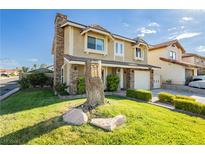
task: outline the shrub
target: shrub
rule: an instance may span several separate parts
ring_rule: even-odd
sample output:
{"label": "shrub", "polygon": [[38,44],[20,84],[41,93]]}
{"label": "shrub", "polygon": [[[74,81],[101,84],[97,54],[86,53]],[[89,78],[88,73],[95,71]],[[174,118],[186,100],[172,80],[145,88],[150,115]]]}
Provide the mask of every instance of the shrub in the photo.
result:
{"label": "shrub", "polygon": [[27,77],[27,78],[32,86],[35,87],[37,86],[44,87],[42,86],[46,85],[46,83],[48,79],[48,77],[43,73],[31,73],[33,74],[29,74]]}
{"label": "shrub", "polygon": [[58,94],[63,95],[68,95],[68,92],[65,90],[69,87],[65,84],[67,83],[62,83],[64,84],[58,84],[55,86],[55,90],[56,90]]}
{"label": "shrub", "polygon": [[119,85],[119,81],[120,81],[118,76],[115,74],[109,74],[107,77],[107,90],[110,91],[117,91]]}
{"label": "shrub", "polygon": [[167,85],[168,84],[172,84],[172,80],[166,80]]}
{"label": "shrub", "polygon": [[85,77],[79,77],[77,80],[77,94],[84,94],[85,92]]}
{"label": "shrub", "polygon": [[201,114],[205,115],[205,104],[202,104],[191,100],[179,99],[174,99],[174,105],[176,109],[180,109],[186,111],[192,112],[194,113]]}
{"label": "shrub", "polygon": [[47,82],[46,80],[46,85],[52,87],[53,87],[53,77],[48,77]]}
{"label": "shrub", "polygon": [[160,92],[158,95],[159,101],[164,103],[173,104],[173,100],[175,97],[175,95],[168,93],[164,92]]}
{"label": "shrub", "polygon": [[24,78],[20,78],[22,79],[17,82],[19,83],[21,88],[24,89],[29,88],[30,87],[30,83],[28,79],[23,77]]}
{"label": "shrub", "polygon": [[196,101],[196,99],[189,96],[177,95],[176,94],[175,99],[183,99],[187,100]]}
{"label": "shrub", "polygon": [[151,91],[145,90],[134,90],[130,89],[126,91],[126,96],[129,97],[138,99],[146,101],[150,101],[152,97],[152,95]]}

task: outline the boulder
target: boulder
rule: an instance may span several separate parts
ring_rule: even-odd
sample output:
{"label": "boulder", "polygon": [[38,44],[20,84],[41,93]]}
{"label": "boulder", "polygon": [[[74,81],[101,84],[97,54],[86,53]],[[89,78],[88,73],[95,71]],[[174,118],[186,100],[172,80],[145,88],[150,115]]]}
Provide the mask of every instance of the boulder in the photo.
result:
{"label": "boulder", "polygon": [[119,115],[113,118],[95,118],[91,120],[90,124],[91,124],[100,128],[110,131],[114,130],[117,126],[121,125],[126,122],[126,117],[123,115]]}
{"label": "boulder", "polygon": [[87,115],[80,109],[72,109],[70,110],[66,113],[63,115],[63,120],[67,123],[73,125],[81,125],[87,123],[88,119]]}

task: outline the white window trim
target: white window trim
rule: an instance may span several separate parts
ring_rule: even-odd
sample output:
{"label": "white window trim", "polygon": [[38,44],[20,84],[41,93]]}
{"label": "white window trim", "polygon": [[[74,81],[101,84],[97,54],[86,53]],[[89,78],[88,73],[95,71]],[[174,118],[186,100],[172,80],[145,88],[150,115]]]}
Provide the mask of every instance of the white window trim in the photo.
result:
{"label": "white window trim", "polygon": [[[177,55],[176,51],[172,51],[173,50],[169,51],[169,56],[171,60],[177,60]],[[172,52],[172,54],[175,53],[175,59],[172,59],[174,58],[170,56],[170,53]]]}
{"label": "white window trim", "polygon": [[140,59],[140,57],[136,57],[136,48],[141,48],[139,47],[135,47],[134,50],[134,59],[137,60],[143,61],[144,59],[144,49],[143,51],[141,47],[142,56]]}
{"label": "white window trim", "polygon": [[[107,44],[108,40],[107,42],[107,37],[103,38],[105,37],[98,37],[94,35],[89,34],[89,36],[86,32],[84,36],[85,38],[84,42],[85,41],[84,47],[85,49],[86,54],[87,53],[92,53],[104,55],[107,55]],[[95,38],[104,40],[104,50],[103,51],[99,50],[91,49],[87,47],[87,42],[88,44],[87,40],[88,42],[88,37],[94,37]]]}
{"label": "white window trim", "polygon": [[[114,54],[115,56],[119,56],[124,57],[124,50],[125,46],[124,48],[124,42],[116,41],[114,41]],[[122,44],[122,54],[116,53],[116,43]]]}

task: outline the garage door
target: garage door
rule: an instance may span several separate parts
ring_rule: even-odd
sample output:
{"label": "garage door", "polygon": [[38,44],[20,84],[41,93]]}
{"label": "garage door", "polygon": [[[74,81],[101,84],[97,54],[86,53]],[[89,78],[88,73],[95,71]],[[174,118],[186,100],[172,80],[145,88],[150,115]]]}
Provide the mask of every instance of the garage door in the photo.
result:
{"label": "garage door", "polygon": [[150,89],[150,72],[148,71],[135,71],[134,74],[134,88],[137,89]]}

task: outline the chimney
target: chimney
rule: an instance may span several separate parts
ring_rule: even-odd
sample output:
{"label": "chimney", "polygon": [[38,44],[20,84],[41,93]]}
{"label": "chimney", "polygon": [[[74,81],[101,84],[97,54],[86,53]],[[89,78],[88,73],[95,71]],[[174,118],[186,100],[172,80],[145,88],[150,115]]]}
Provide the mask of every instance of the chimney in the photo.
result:
{"label": "chimney", "polygon": [[59,13],[57,13],[55,19],[54,26],[55,24],[55,31],[53,45],[54,62],[54,86],[60,83],[61,83],[61,68],[64,63],[64,31],[62,27],[61,26],[67,22],[67,16]]}

